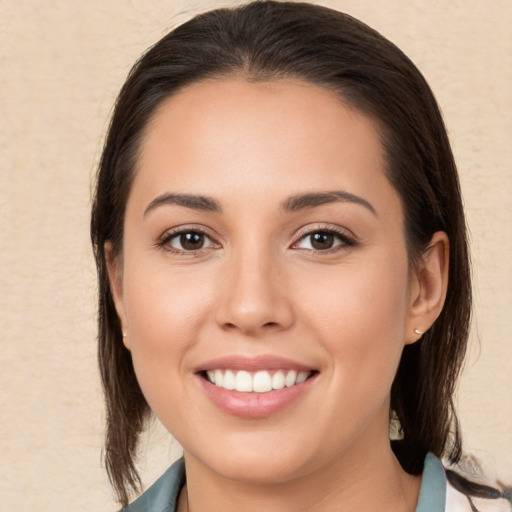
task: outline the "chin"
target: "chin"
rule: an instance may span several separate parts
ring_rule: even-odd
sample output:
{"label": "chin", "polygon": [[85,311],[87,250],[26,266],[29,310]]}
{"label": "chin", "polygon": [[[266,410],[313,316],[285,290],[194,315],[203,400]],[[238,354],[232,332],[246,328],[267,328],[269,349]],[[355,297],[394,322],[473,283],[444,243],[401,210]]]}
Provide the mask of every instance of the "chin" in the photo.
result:
{"label": "chin", "polygon": [[207,453],[188,453],[185,448],[185,459],[190,456],[206,467],[212,472],[225,478],[235,481],[257,484],[271,484],[284,483],[307,474],[312,468],[312,459],[306,450],[301,449],[301,445],[307,445],[307,443],[296,444],[291,441],[287,444],[280,435],[278,439],[261,439],[262,436],[256,436],[257,439],[248,440],[246,435],[242,442],[234,443],[216,443],[214,449],[210,443],[204,446],[211,446]]}

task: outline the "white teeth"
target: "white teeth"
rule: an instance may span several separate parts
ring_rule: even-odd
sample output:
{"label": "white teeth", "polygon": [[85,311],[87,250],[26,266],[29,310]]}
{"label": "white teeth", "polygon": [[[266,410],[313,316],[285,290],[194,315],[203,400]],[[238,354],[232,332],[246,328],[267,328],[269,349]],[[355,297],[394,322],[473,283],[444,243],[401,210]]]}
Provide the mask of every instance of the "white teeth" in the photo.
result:
{"label": "white teeth", "polygon": [[296,383],[298,384],[304,382],[308,377],[310,373],[311,372],[302,371],[298,373]]}
{"label": "white teeth", "polygon": [[252,389],[255,392],[262,393],[267,392],[272,390],[272,379],[270,375],[267,371],[259,371],[253,376]]}
{"label": "white teeth", "polygon": [[235,390],[239,392],[250,392],[263,393],[288,387],[303,383],[311,375],[310,371],[281,370],[275,371],[272,375],[270,371],[261,370],[253,373],[243,370],[238,371],[217,369],[207,371],[208,380],[212,383],[227,390]]}
{"label": "white teeth", "polygon": [[228,390],[232,390],[235,389],[235,375],[231,370],[227,370],[224,375],[223,383],[222,387],[223,387]]}
{"label": "white teeth", "polygon": [[294,385],[296,383],[297,373],[296,371],[292,370],[288,372],[285,378],[285,383],[286,387],[290,387]]}
{"label": "white teeth", "polygon": [[284,371],[279,370],[273,375],[272,380],[272,388],[277,390],[285,387],[285,378]]}
{"label": "white teeth", "polygon": [[216,371],[215,369],[214,376],[215,382],[217,386],[223,387],[223,378],[224,372],[221,371],[223,370],[218,369]]}
{"label": "white teeth", "polygon": [[[237,373],[235,380],[235,387],[236,391],[243,392],[248,392],[252,391],[252,379],[250,373],[242,370]],[[221,387],[223,387],[222,385],[221,383]]]}

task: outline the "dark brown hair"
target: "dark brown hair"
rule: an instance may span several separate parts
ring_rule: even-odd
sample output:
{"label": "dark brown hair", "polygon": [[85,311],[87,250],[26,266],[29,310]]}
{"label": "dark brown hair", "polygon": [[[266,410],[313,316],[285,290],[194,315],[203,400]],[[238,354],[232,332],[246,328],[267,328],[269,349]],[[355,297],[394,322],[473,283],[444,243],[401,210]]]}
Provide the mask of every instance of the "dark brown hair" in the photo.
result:
{"label": "dark brown hair", "polygon": [[327,8],[304,3],[261,1],[235,8],[214,10],[198,16],[172,31],[147,51],[133,67],[118,97],[100,162],[91,221],[91,234],[98,271],[99,293],[99,362],[106,400],[107,416],[105,460],[110,479],[122,504],[128,503],[130,489],[136,491],[141,483],[134,464],[138,438],[151,412],[135,377],[130,354],[123,346],[120,325],[113,303],[107,275],[104,244],[108,241],[112,243],[115,255],[122,255],[124,213],[144,128],[161,102],[187,85],[204,79],[238,76],[249,81],[262,81],[290,77],[322,86],[336,93],[343,103],[371,117],[377,124],[386,156],[386,175],[400,195],[405,215],[406,238],[411,262],[418,261],[435,231],[445,231],[450,239],[449,286],[442,314],[420,341],[405,348],[391,392],[391,407],[401,426],[403,439],[393,442],[393,448],[405,470],[414,474],[421,473],[426,452],[448,456],[454,461],[460,456],[461,444],[452,397],[466,347],[471,304],[471,287],[465,225],[457,172],[441,114],[430,88],[416,67],[397,47],[371,28],[349,16]]}

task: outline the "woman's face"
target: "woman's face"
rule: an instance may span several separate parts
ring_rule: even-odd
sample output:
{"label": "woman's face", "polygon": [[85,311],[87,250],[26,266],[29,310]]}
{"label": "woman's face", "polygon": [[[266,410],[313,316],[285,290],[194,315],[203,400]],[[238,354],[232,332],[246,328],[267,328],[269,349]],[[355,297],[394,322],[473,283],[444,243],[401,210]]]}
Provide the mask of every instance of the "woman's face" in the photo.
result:
{"label": "woman's face", "polygon": [[146,130],[126,211],[122,258],[110,268],[117,308],[140,385],[153,411],[184,448],[187,461],[229,478],[256,481],[284,481],[364,454],[388,443],[389,393],[404,344],[416,341],[418,286],[417,273],[409,270],[400,197],[385,176],[383,151],[373,121],[344,106],[328,90],[300,82],[284,81],[257,83],[228,79],[198,83],[186,88],[162,104]]}

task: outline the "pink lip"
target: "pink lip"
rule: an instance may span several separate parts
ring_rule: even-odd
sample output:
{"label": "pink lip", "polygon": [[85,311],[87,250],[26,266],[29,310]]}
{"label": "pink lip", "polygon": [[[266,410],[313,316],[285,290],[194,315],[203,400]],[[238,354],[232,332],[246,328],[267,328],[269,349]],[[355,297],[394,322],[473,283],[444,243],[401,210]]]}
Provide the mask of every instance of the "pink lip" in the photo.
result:
{"label": "pink lip", "polygon": [[227,369],[252,371],[265,370],[284,370],[313,371],[312,367],[305,366],[289,359],[273,356],[244,357],[236,356],[228,356],[209,361],[199,366],[196,371],[196,376],[199,384],[206,395],[218,408],[231,415],[247,419],[258,419],[268,417],[281,411],[306,394],[316,380],[317,374],[313,374],[308,380],[299,384],[289,387],[264,393],[258,393],[238,392],[234,390],[229,390],[216,386],[202,376],[205,371],[216,369]]}
{"label": "pink lip", "polygon": [[278,390],[274,390],[266,393],[249,393],[239,392],[218,387],[198,375],[197,377],[202,388],[214,404],[226,413],[242,418],[251,419],[257,419],[267,417],[277,413],[284,409],[305,394],[316,378],[314,376],[302,383],[291,387]]}
{"label": "pink lip", "polygon": [[315,370],[311,366],[307,366],[286,358],[271,355],[255,356],[232,355],[222,357],[207,361],[196,368],[195,372],[200,372],[218,369],[227,369],[253,371],[264,370],[286,370],[311,371]]}

